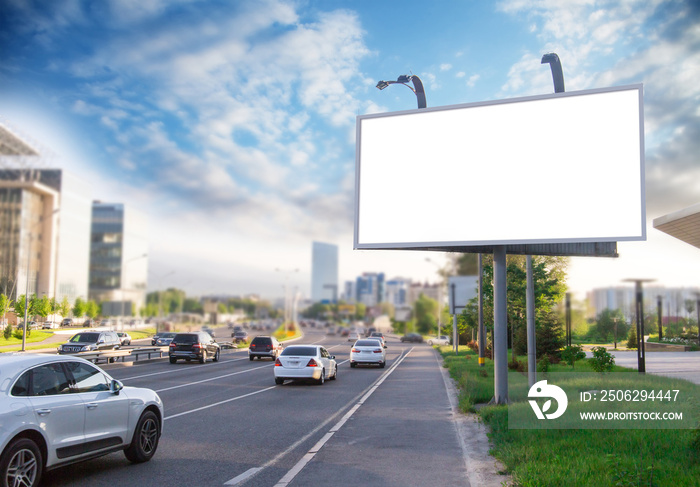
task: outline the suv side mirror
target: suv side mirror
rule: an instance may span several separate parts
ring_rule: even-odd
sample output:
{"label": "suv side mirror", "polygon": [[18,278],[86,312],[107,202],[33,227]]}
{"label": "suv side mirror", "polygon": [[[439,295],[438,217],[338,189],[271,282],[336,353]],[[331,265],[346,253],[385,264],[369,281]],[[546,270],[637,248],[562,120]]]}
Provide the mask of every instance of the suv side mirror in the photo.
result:
{"label": "suv side mirror", "polygon": [[119,395],[119,392],[123,389],[123,385],[120,381],[116,380],[112,380],[111,384],[110,385],[110,392],[116,395]]}

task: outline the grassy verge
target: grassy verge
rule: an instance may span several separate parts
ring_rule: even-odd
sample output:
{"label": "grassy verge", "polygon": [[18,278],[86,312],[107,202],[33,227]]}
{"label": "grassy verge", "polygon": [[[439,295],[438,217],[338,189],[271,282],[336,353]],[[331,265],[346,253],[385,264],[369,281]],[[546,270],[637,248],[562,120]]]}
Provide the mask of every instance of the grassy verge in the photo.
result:
{"label": "grassy verge", "polygon": [[[33,343],[40,342],[54,335],[52,332],[48,332],[37,330],[33,330],[26,339],[26,343]],[[21,347],[22,339],[20,338],[10,337],[10,339],[5,339],[4,336],[0,335],[0,346],[18,345],[18,351]]]}
{"label": "grassy verge", "polygon": [[290,340],[301,336],[302,334],[301,330],[299,326],[297,326],[292,330],[287,331],[285,328],[285,325],[281,325],[272,335],[280,342]]}
{"label": "grassy verge", "polygon": [[[491,429],[489,436],[493,444],[492,454],[503,463],[517,486],[675,486],[700,486],[700,430],[538,430],[508,429],[508,408],[504,406],[474,407],[488,402],[493,396],[493,362],[487,359],[484,367],[478,367],[477,354],[460,346],[458,357],[447,347],[440,348],[451,375],[458,383],[460,390],[459,404],[463,411],[478,411],[479,416]],[[576,372],[592,371],[585,360],[576,363]],[[564,364],[550,367],[550,372],[563,372],[572,369]],[[616,366],[616,372],[631,370]]]}

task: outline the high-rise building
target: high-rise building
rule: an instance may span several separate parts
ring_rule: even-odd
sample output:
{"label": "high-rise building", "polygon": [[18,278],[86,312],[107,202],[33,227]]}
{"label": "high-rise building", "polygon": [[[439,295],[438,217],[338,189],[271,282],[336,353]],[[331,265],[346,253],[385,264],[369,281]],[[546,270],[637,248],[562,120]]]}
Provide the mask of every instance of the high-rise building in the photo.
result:
{"label": "high-rise building", "polygon": [[102,303],[102,313],[107,316],[131,316],[145,306],[148,266],[148,257],[147,222],[145,216],[139,212],[122,204],[96,202],[92,203],[92,225],[90,251],[90,298]]}
{"label": "high-rise building", "polygon": [[88,298],[88,275],[90,231],[90,208],[89,185],[62,169],[31,169],[26,167],[0,170],[0,291],[13,300],[25,293],[54,298],[60,302],[65,297],[72,304],[77,297]]}
{"label": "high-rise building", "polygon": [[313,302],[323,302],[321,301],[336,302],[338,299],[339,292],[338,285],[338,245],[318,242],[312,242],[312,261],[311,298]]}
{"label": "high-rise building", "polygon": [[363,273],[362,276],[357,277],[356,282],[356,296],[357,302],[363,303],[367,306],[375,306],[380,303],[385,302],[386,297],[385,292],[385,277],[384,273]]}
{"label": "high-rise building", "polygon": [[386,301],[396,307],[401,306],[405,306],[409,304],[409,292],[411,285],[411,280],[403,278],[397,277],[386,282]]}

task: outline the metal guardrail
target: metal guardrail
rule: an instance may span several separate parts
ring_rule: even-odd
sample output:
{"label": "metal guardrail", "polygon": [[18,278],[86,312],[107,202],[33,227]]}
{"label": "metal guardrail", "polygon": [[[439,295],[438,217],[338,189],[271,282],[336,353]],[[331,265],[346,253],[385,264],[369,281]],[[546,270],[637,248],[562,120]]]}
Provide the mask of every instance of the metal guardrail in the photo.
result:
{"label": "metal guardrail", "polygon": [[[158,359],[168,355],[169,346],[158,347],[153,346],[151,347],[139,347],[128,349],[107,350],[90,352],[80,352],[69,355],[75,355],[90,361],[97,361],[103,359],[110,363],[117,361],[120,357],[123,363],[126,357],[134,357],[134,361],[137,361],[145,355],[149,360],[156,354]],[[218,342],[222,349],[233,349],[238,348],[231,342]]]}

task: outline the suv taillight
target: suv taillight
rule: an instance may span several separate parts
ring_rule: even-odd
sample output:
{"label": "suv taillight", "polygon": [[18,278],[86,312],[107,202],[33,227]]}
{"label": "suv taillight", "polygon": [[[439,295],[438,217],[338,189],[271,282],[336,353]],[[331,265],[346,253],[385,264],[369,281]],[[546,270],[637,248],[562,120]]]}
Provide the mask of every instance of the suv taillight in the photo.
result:
{"label": "suv taillight", "polygon": [[318,365],[314,359],[312,359],[314,358],[310,359],[307,365],[309,367],[316,367]]}
{"label": "suv taillight", "polygon": [[282,366],[282,365],[279,358],[277,358],[274,365],[277,366]]}
{"label": "suv taillight", "polygon": [[202,348],[202,344],[200,343],[194,343],[193,346],[193,348]]}

